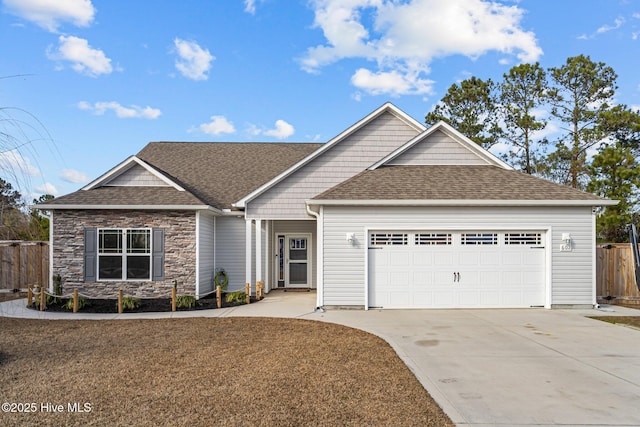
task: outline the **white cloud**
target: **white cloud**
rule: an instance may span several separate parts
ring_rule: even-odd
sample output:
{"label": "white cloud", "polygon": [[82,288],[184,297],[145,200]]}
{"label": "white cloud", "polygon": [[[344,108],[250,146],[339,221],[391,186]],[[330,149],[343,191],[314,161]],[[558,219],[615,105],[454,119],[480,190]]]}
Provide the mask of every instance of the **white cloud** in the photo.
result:
{"label": "white cloud", "polygon": [[188,41],[176,38],[174,43],[178,57],[175,63],[176,67],[184,77],[194,80],[208,80],[207,72],[211,69],[211,63],[216,59],[208,50],[201,47],[194,41]]}
{"label": "white cloud", "polygon": [[374,95],[389,94],[392,96],[396,96],[412,94],[433,94],[433,81],[428,79],[420,78],[418,73],[403,73],[398,70],[394,70],[387,72],[377,72],[373,73],[367,69],[361,68],[355,72],[351,79],[352,84],[356,87]]}
{"label": "white cloud", "polygon": [[6,151],[0,152],[0,170],[13,176],[17,176],[21,175],[34,177],[35,176],[39,176],[41,173],[39,169],[33,165],[28,157],[23,156],[21,152],[17,149],[14,149]]}
{"label": "white cloud", "polygon": [[[516,6],[509,6],[482,0],[414,0],[401,2],[388,0],[315,0],[311,3],[315,13],[314,27],[322,29],[327,44],[309,48],[301,61],[301,67],[308,72],[318,72],[320,68],[345,58],[363,58],[375,62],[378,68],[374,71],[358,69],[352,78],[352,83],[361,82],[361,88],[376,94],[429,93],[431,82],[423,77],[430,72],[429,65],[433,59],[453,55],[463,55],[474,59],[490,51],[496,51],[515,57],[522,62],[535,62],[542,54],[534,33],[523,30],[520,25],[524,11]],[[368,24],[368,20],[363,18],[363,14],[373,18],[373,24]]]}
{"label": "white cloud", "polygon": [[[597,28],[595,32],[591,34],[582,34],[576,37],[579,40],[588,40],[596,38],[596,36],[621,28],[625,21],[624,17],[619,17],[614,20],[614,25],[605,24]],[[632,33],[632,39],[636,40],[635,39],[635,33]]]}
{"label": "white cloud", "polygon": [[277,120],[275,123],[275,128],[273,129],[263,131],[264,135],[271,136],[278,139],[283,139],[287,138],[295,133],[294,127],[290,124],[283,120]]}
{"label": "white cloud", "polygon": [[111,59],[107,58],[103,51],[99,49],[95,49],[90,46],[87,40],[73,36],[59,36],[59,48],[54,52],[48,52],[48,57],[53,60],[60,60],[72,62],[71,66],[76,72],[93,77],[97,77],[101,74],[110,74],[113,70],[111,63]]}
{"label": "white cloud", "polygon": [[202,124],[198,127],[201,131],[207,134],[216,136],[222,134],[231,134],[236,132],[234,125],[223,116],[211,116],[211,122]]}
{"label": "white cloud", "polygon": [[59,193],[55,186],[48,182],[46,182],[41,185],[35,188],[36,191],[42,194],[49,194],[55,196],[59,194]]}
{"label": "white cloud", "polygon": [[82,27],[86,27],[90,25],[94,18],[95,10],[90,0],[4,0],[4,4],[10,13],[32,22],[45,29],[52,32],[56,32],[59,26],[64,22],[69,22],[76,26]]}
{"label": "white cloud", "polygon": [[65,169],[60,173],[60,178],[65,181],[76,184],[80,184],[88,182],[90,179],[88,175],[83,172],[71,169]]}
{"label": "white cloud", "polygon": [[161,110],[153,108],[148,106],[144,107],[140,107],[136,105],[132,105],[128,107],[123,106],[117,102],[113,101],[109,102],[97,102],[93,104],[83,101],[77,104],[78,108],[82,110],[92,111],[95,115],[104,115],[106,111],[110,110],[114,112],[118,118],[130,118],[157,119],[162,114]]}
{"label": "white cloud", "polygon": [[614,20],[614,25],[604,25],[600,27],[596,30],[596,33],[600,34],[608,32],[613,30],[618,29],[624,24],[625,20],[624,18],[620,17]]}
{"label": "white cloud", "polygon": [[245,12],[246,12],[252,15],[255,15],[256,9],[256,3],[264,1],[265,0],[244,0],[245,8]]}

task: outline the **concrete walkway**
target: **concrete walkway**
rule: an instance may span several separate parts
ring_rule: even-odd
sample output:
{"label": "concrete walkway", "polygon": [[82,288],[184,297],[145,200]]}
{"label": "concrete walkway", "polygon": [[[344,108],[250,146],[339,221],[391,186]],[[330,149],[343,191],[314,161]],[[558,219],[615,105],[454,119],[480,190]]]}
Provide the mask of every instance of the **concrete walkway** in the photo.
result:
{"label": "concrete walkway", "polygon": [[0,303],[0,316],[57,319],[118,319],[197,316],[208,317],[253,316],[299,318],[337,323],[374,333],[387,341],[454,422],[460,426],[640,426],[640,330],[593,320],[586,317],[601,315],[617,316],[624,315],[640,316],[640,311],[613,306],[598,310],[554,310],[534,309],[512,310],[350,310],[314,311],[315,293],[287,293],[271,292],[261,303],[222,309],[171,313],[116,314],[110,315],[86,314],[42,313],[24,309],[24,300]]}

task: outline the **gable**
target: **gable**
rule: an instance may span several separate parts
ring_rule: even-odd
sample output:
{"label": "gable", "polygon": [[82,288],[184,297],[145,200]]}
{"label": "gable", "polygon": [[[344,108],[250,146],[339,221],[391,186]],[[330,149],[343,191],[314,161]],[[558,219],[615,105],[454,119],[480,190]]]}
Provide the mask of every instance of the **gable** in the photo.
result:
{"label": "gable", "polygon": [[150,172],[139,164],[136,164],[127,170],[107,181],[102,184],[104,186],[118,186],[149,187],[147,186],[156,187],[168,187],[169,185],[158,177]]}
{"label": "gable", "polygon": [[377,162],[368,169],[374,170],[384,165],[493,165],[510,170],[514,169],[490,152],[477,144],[443,121],[440,121]]}
{"label": "gable", "polygon": [[307,219],[309,216],[306,210],[305,201],[326,190],[358,174],[417,135],[421,131],[389,111],[383,111],[374,118],[341,139],[323,152],[295,170],[251,200],[246,205],[247,218],[296,219]]}
{"label": "gable", "polygon": [[440,130],[437,130],[420,141],[396,157],[385,164],[390,165],[400,165],[404,166],[413,165],[488,165],[489,163],[486,159],[482,158],[462,144],[456,141]]}

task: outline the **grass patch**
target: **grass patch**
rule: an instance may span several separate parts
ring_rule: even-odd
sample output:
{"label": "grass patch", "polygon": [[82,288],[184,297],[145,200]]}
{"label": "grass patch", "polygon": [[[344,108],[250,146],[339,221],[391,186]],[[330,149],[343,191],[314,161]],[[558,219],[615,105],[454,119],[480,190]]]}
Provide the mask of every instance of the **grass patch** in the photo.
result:
{"label": "grass patch", "polygon": [[640,329],[640,316],[593,316],[590,318],[594,319],[614,324],[620,324],[633,327]]}
{"label": "grass patch", "polygon": [[246,318],[208,318],[96,321],[82,320],[62,321],[0,318],[0,354],[2,378],[0,392],[4,402],[45,402],[65,405],[75,402],[91,404],[91,413],[6,413],[1,415],[3,425],[15,426],[104,425],[191,425],[195,426],[224,425],[305,426],[310,425],[449,426],[453,424],[386,342],[371,334],[339,325],[296,319]]}

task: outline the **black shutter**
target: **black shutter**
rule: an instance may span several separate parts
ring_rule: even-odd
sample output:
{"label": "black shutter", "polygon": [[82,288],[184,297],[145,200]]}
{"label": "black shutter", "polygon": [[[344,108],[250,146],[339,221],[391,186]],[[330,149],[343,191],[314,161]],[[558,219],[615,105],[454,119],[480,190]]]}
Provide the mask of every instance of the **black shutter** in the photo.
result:
{"label": "black shutter", "polygon": [[153,228],[152,249],[152,281],[160,281],[165,279],[164,272],[164,229]]}
{"label": "black shutter", "polygon": [[85,228],[84,233],[84,282],[93,282],[97,281],[97,228]]}

